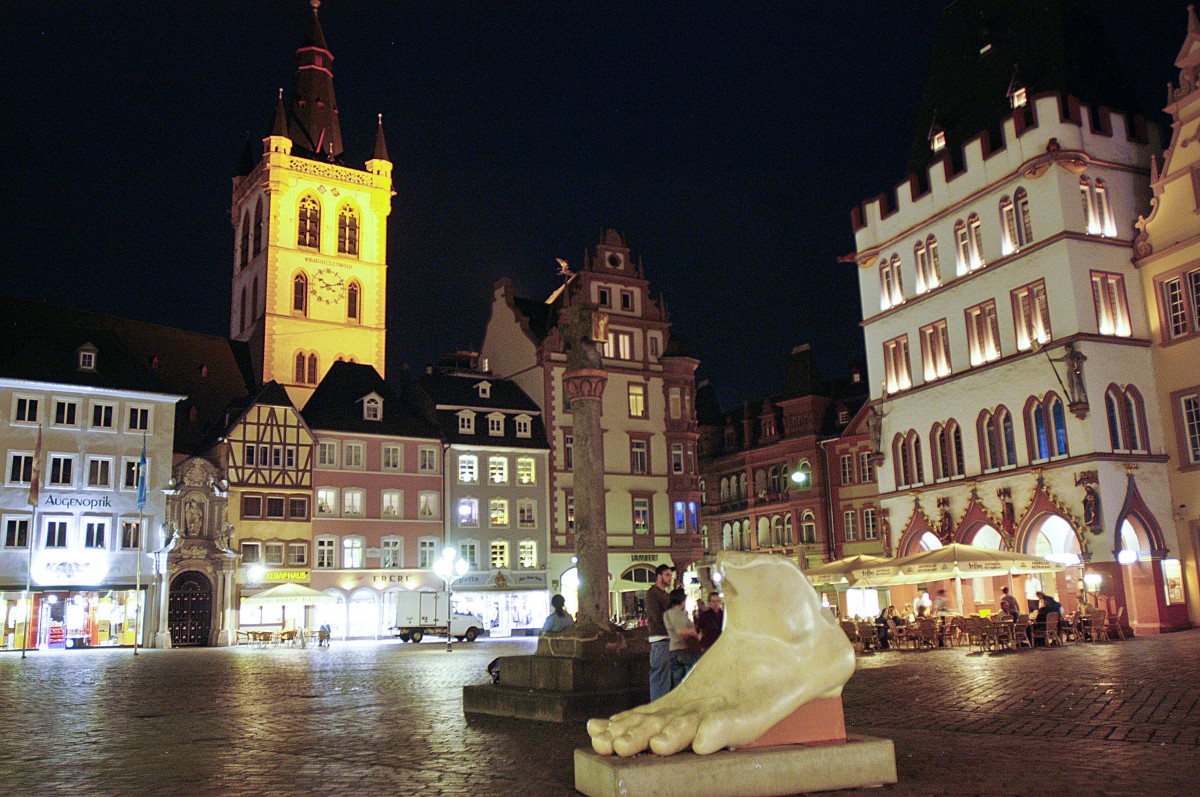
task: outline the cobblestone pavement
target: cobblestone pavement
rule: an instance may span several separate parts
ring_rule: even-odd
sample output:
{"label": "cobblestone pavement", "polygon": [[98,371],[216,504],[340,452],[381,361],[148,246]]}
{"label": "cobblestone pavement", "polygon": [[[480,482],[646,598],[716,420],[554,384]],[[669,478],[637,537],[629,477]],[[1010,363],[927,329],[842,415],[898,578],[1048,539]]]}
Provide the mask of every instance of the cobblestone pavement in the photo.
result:
{"label": "cobblestone pavement", "polygon": [[[491,718],[463,718],[460,687],[485,681],[484,665],[496,655],[532,652],[532,640],[482,640],[447,653],[441,644],[343,643],[328,649],[198,649],[165,651],[93,650],[0,655],[0,791],[15,797],[42,795],[550,795],[573,795],[572,749],[587,744],[584,727]],[[895,740],[900,784],[859,795],[1197,794],[1200,770],[1200,630],[1107,644],[997,655],[969,653],[963,648],[922,652],[889,652],[859,658],[860,670],[844,691],[850,730]]]}

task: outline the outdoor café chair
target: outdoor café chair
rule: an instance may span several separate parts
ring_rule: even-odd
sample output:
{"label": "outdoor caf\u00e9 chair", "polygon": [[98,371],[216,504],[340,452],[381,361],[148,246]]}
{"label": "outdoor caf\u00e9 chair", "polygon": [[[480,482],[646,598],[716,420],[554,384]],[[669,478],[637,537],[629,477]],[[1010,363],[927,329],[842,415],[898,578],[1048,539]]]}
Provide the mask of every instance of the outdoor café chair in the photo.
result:
{"label": "outdoor caf\u00e9 chair", "polygon": [[1115,616],[1110,618],[1106,618],[1104,628],[1106,635],[1110,638],[1114,636],[1124,641],[1127,638],[1123,626],[1125,607],[1121,606]]}

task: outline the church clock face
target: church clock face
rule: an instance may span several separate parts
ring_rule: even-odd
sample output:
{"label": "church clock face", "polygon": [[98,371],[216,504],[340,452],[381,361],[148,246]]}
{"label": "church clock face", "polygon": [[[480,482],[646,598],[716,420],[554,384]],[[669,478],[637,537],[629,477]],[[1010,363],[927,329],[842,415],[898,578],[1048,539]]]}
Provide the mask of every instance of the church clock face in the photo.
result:
{"label": "church clock face", "polygon": [[317,270],[314,274],[311,290],[316,300],[329,304],[335,303],[341,300],[345,292],[345,280],[336,272],[327,268]]}

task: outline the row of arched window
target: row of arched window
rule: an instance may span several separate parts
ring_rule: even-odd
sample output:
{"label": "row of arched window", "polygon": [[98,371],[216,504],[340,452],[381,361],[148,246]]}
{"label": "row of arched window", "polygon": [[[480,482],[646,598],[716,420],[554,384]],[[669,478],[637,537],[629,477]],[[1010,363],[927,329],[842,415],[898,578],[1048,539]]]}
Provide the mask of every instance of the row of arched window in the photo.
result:
{"label": "row of arched window", "polygon": [[[1064,401],[1053,391],[1042,397],[1029,397],[1024,408],[1026,452],[1030,464],[1070,455]],[[1140,393],[1132,384],[1123,388],[1112,384],[1105,393],[1106,413],[1111,447],[1114,452],[1144,453],[1149,450],[1144,402]],[[980,468],[985,473],[1019,465],[1012,414],[1002,406],[981,412],[976,421]],[[934,423],[929,433],[933,481],[941,481],[966,476],[962,429],[956,420]],[[927,483],[921,438],[915,429],[895,435],[892,442],[892,459],[897,488],[902,488]]]}
{"label": "row of arched window", "polygon": [[[263,249],[266,233],[266,218],[263,200],[260,196],[252,210],[248,208],[243,212],[238,235],[238,245],[235,257],[235,273],[246,267]],[[307,194],[299,200],[297,211],[297,246],[320,250],[322,209],[320,199],[314,194]],[[337,254],[357,257],[360,252],[360,214],[350,203],[342,203],[337,209],[337,221],[338,227]]]}
{"label": "row of arched window", "polygon": [[[791,488],[793,469],[786,462],[755,469],[753,473],[754,494],[762,496],[769,493],[780,494],[787,492]],[[719,494],[721,503],[748,499],[749,478],[746,473],[726,475],[720,479]],[[811,463],[806,459],[802,459],[795,465],[795,472],[803,474],[796,486],[801,489],[812,486]]]}
{"label": "row of arched window", "polygon": [[793,512],[758,517],[756,528],[748,518],[724,523],[722,527],[722,549],[727,550],[756,550],[765,548],[784,547],[816,543],[816,518],[813,510],[805,509],[800,513],[799,536],[797,540],[793,526]]}

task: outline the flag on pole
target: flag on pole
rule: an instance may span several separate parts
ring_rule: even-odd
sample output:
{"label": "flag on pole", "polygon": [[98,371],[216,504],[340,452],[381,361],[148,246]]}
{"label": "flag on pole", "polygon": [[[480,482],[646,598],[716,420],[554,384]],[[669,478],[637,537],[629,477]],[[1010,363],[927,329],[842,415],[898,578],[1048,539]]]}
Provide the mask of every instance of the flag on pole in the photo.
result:
{"label": "flag on pole", "polygon": [[35,507],[39,504],[40,493],[41,466],[43,442],[42,435],[42,428],[39,424],[37,438],[31,471],[28,504]]}
{"label": "flag on pole", "polygon": [[143,440],[143,446],[138,466],[137,506],[139,511],[144,510],[147,500],[147,457],[146,438],[144,435]]}

